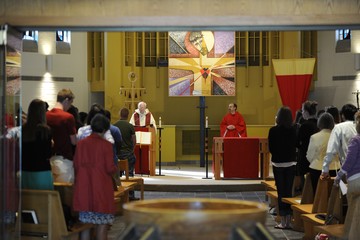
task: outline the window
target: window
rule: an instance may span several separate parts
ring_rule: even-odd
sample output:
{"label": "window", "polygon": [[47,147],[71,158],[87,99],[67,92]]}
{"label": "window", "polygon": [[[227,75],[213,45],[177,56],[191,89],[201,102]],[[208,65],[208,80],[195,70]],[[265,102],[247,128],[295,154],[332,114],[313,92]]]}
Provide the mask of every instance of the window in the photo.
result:
{"label": "window", "polygon": [[29,40],[38,41],[38,31],[26,31],[24,34],[23,39]]}
{"label": "window", "polygon": [[27,52],[38,52],[38,31],[25,31],[23,37],[22,43],[23,41],[22,47],[22,51]]}
{"label": "window", "polygon": [[71,32],[69,31],[56,31],[56,53],[59,54],[70,54],[71,52],[71,48],[70,44],[71,40]]}
{"label": "window", "polygon": [[336,33],[337,37],[336,39],[337,41],[342,40],[351,39],[351,30],[349,29],[339,29],[341,30],[337,30]]}
{"label": "window", "polygon": [[70,43],[71,41],[71,32],[69,31],[56,31],[56,41],[61,42],[65,42]]}
{"label": "window", "polygon": [[143,65],[147,67],[163,66],[167,66],[168,42],[168,32],[136,32],[134,36],[132,33],[125,33],[125,65],[130,67],[131,63],[132,56],[135,56],[135,60],[136,66],[141,66]]}
{"label": "window", "polygon": [[335,52],[338,53],[351,52],[351,40],[350,42],[351,36],[351,30],[349,29],[340,29],[335,31],[336,45],[336,47]]}
{"label": "window", "polygon": [[237,66],[269,66],[270,62],[272,58],[279,58],[279,32],[236,32],[236,63]]}

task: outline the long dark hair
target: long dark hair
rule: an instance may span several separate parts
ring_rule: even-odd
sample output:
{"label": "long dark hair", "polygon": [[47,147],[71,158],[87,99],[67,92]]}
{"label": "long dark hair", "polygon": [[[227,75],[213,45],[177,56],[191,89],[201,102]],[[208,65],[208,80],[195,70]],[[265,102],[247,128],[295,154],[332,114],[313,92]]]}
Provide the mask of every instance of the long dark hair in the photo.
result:
{"label": "long dark hair", "polygon": [[22,130],[22,137],[24,141],[34,141],[38,135],[43,140],[48,139],[50,134],[50,129],[48,125],[46,123],[46,107],[45,102],[39,99],[34,99],[30,104],[28,109],[27,120],[25,124],[23,125]]}
{"label": "long dark hair", "polygon": [[284,106],[279,109],[277,114],[276,121],[277,125],[287,127],[285,128],[289,128],[293,126],[293,122],[292,113],[290,108],[286,106]]}

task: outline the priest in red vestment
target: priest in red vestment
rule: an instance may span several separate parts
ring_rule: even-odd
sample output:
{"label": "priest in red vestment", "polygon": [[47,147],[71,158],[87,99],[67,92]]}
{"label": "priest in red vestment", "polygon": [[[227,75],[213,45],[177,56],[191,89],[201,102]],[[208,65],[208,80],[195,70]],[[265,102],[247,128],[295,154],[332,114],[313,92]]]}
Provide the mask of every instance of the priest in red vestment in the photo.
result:
{"label": "priest in red vestment", "polygon": [[228,108],[229,112],[229,113],[225,115],[220,125],[220,131],[221,137],[247,137],[246,124],[242,115],[241,114],[237,112],[237,105],[234,103],[230,103]]}
{"label": "priest in red vestment", "polygon": [[138,110],[137,108],[131,117],[131,118],[129,122],[133,125],[139,127],[143,127],[147,126],[154,127],[155,129],[155,134],[157,131],[156,122],[151,112],[147,109],[147,104],[144,102],[142,101],[138,103]]}

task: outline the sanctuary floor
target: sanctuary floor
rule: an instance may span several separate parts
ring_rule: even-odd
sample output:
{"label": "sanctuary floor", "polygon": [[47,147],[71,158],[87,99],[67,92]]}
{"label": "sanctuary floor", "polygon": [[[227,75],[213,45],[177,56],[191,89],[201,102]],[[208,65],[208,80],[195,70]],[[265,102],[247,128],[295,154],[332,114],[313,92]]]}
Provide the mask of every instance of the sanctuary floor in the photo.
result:
{"label": "sanctuary floor", "polygon": [[[168,166],[162,167],[161,172],[162,176],[151,176],[143,175],[145,183],[145,191],[144,195],[145,200],[150,199],[175,198],[212,198],[231,199],[246,200],[264,203],[268,205],[266,198],[265,192],[260,179],[252,180],[224,180],[204,179],[206,176],[205,168],[201,168],[197,166],[192,166],[186,165],[184,166]],[[269,211],[265,226],[272,235],[277,239],[291,239],[293,240],[302,239],[303,233],[290,230],[275,229],[275,217]],[[109,231],[108,240],[115,240],[119,239],[124,230],[128,227],[124,216],[117,216],[115,222]],[[211,178],[213,174],[208,172],[208,177]],[[156,173],[160,173],[157,168]],[[135,196],[139,196],[138,191]]]}

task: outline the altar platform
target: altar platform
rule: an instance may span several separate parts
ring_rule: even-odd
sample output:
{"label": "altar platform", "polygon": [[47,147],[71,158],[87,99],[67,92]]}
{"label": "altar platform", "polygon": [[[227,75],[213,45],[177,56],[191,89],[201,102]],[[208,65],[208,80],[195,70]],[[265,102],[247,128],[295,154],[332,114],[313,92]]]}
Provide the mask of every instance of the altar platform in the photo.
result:
{"label": "altar platform", "polygon": [[227,179],[215,180],[214,176],[211,170],[211,166],[209,166],[208,174],[206,179],[206,168],[194,165],[184,164],[185,165],[169,166],[161,166],[161,174],[164,176],[159,176],[159,170],[157,166],[155,176],[144,175],[136,175],[144,177],[145,187],[145,191],[156,191],[179,192],[211,192],[252,191],[263,191],[264,187],[261,183],[262,179]]}

